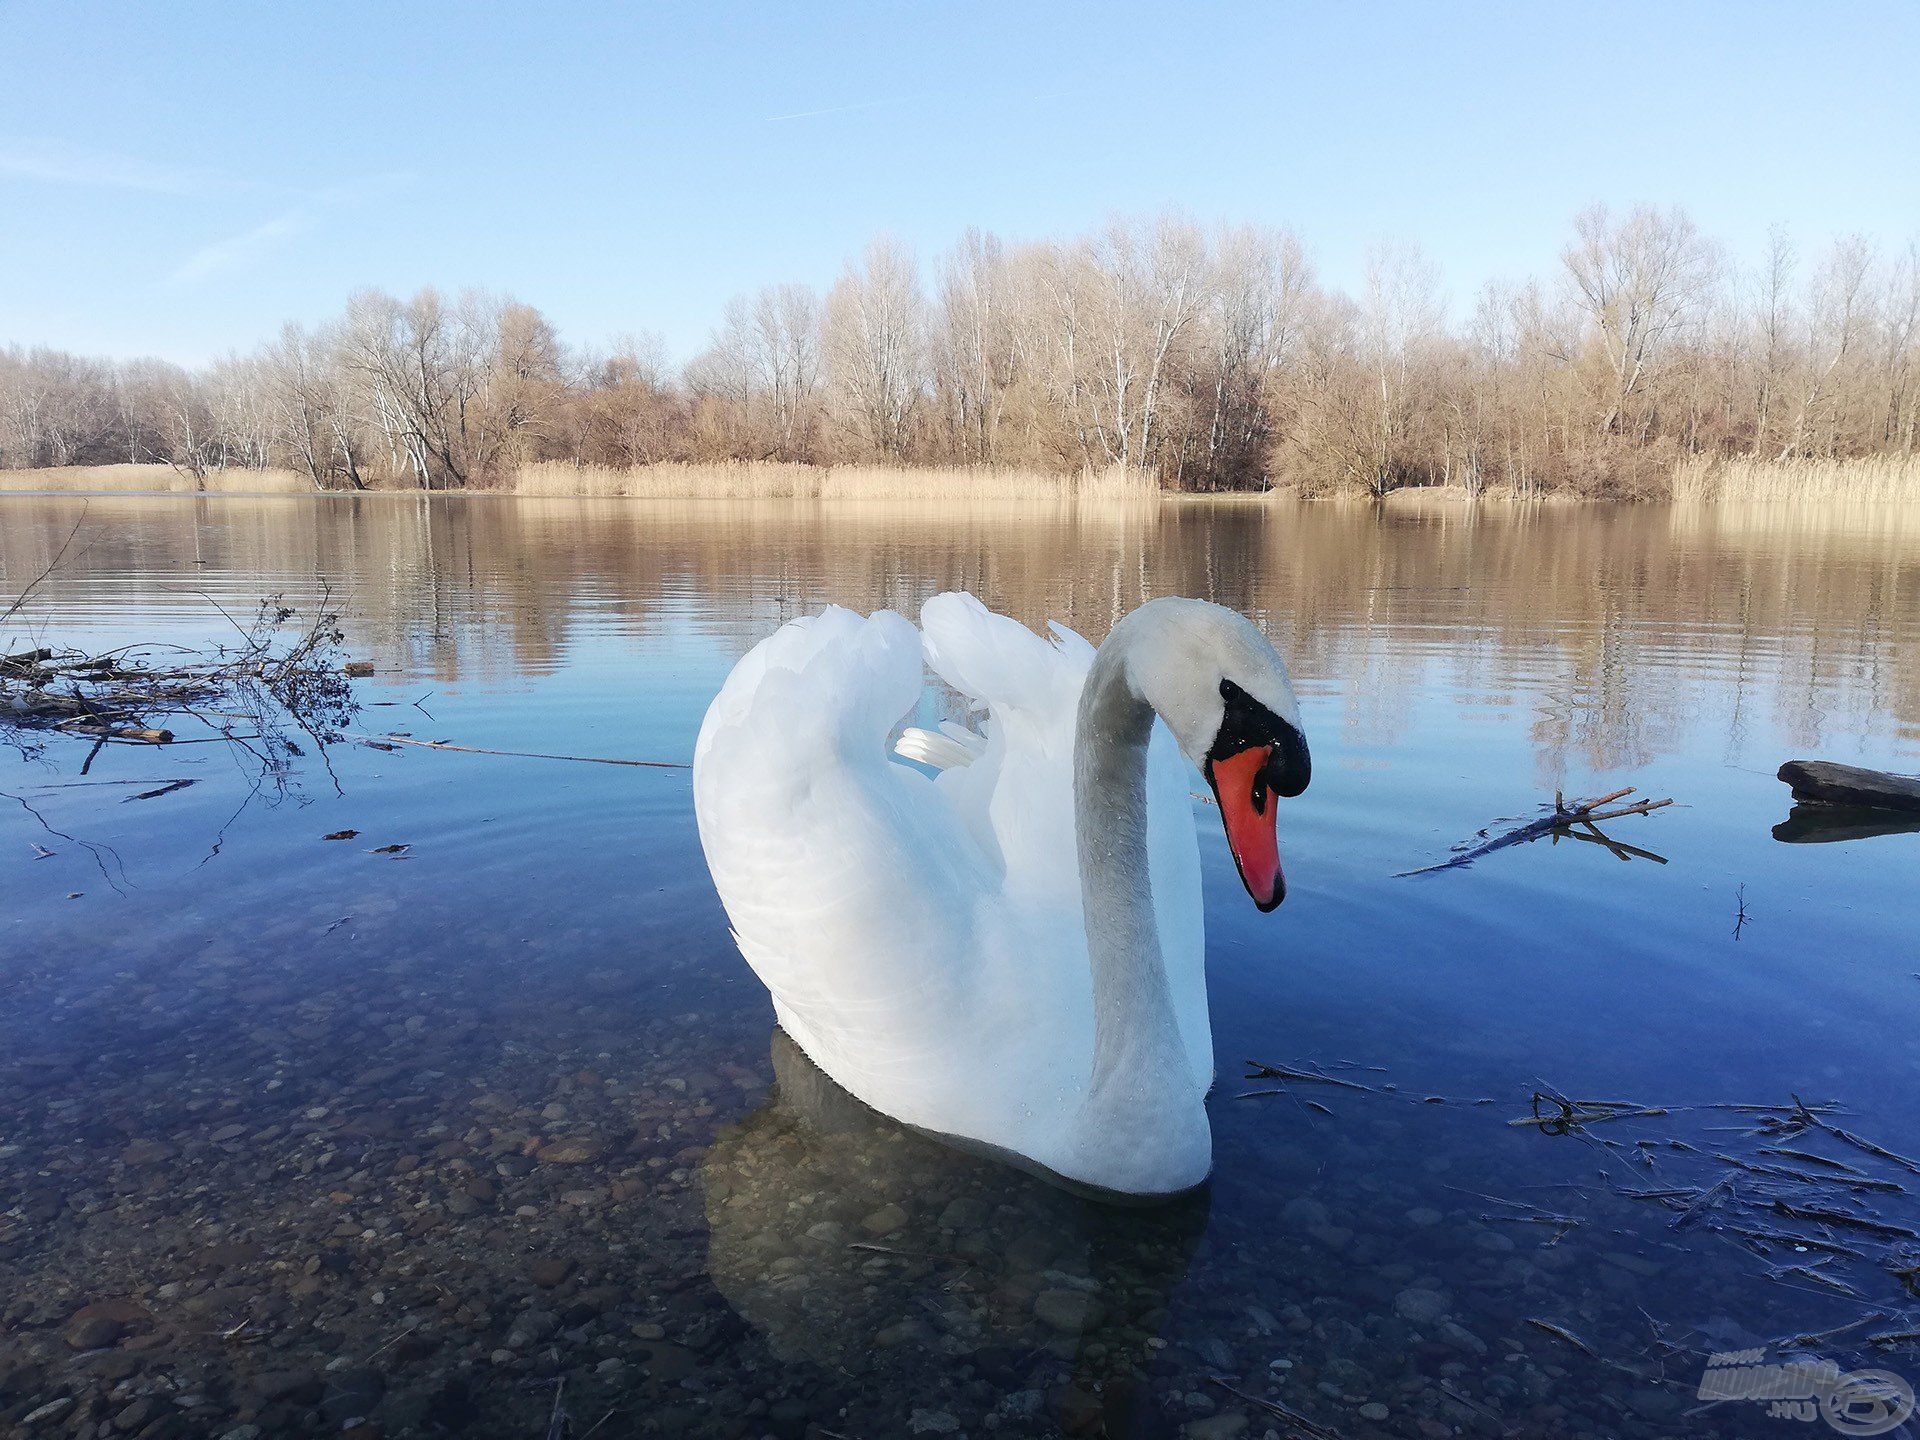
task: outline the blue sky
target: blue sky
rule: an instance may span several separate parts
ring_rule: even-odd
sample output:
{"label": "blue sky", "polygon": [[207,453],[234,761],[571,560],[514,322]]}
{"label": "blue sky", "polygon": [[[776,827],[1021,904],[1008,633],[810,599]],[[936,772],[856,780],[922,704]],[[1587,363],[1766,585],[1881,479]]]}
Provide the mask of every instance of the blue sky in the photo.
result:
{"label": "blue sky", "polygon": [[324,5],[0,3],[0,340],[194,361],[253,344],[288,318],[323,319],[356,287],[485,286],[534,302],[575,342],[654,329],[678,359],[698,348],[729,294],[786,279],[825,284],[871,233],[888,229],[930,256],[973,224],[1021,238],[1081,232],[1113,213],[1179,207],[1199,218],[1288,223],[1302,235],[1326,280],[1353,284],[1371,242],[1414,239],[1439,263],[1451,295],[1552,267],[1573,213],[1592,201],[1681,203],[1737,253],[1755,253],[1770,223],[1786,222],[1806,249],[1856,229],[1892,246],[1920,232],[1920,5],[1901,3],[1036,5],[1031,4],[709,5],[330,3]]}

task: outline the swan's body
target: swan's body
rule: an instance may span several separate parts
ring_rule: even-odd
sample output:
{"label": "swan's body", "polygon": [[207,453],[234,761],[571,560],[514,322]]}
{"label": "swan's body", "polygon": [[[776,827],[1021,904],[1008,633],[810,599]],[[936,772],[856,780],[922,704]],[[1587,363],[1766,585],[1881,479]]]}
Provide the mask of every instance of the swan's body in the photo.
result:
{"label": "swan's body", "polygon": [[[1276,720],[1275,748],[1298,740],[1297,710],[1277,655],[1243,618],[1199,601],[1156,601],[1122,621],[1099,651],[1059,626],[1052,644],[962,594],[928,601],[921,632],[891,611],[863,617],[838,608],[785,626],[742,659],[709,709],[695,752],[694,791],[703,846],[742,952],[772,994],[779,1023],[812,1060],[854,1095],[906,1124],[999,1150],[1079,1184],[1135,1195],[1172,1194],[1202,1182],[1211,1167],[1211,1138],[1203,1102],[1212,1078],[1198,858],[1182,748],[1220,785],[1230,728],[1256,714]],[[986,712],[981,731],[907,732],[902,752],[944,768],[934,779],[890,757],[887,742],[923,692],[925,665]],[[1260,899],[1270,909],[1282,891],[1276,860]],[[1297,744],[1298,785],[1304,785],[1305,744]]]}

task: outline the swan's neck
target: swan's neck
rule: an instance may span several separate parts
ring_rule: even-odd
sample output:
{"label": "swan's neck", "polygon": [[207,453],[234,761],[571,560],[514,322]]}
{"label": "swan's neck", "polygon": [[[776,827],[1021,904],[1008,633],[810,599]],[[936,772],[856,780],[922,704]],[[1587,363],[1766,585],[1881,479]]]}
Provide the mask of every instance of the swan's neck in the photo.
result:
{"label": "swan's neck", "polygon": [[1150,878],[1146,778],[1148,746],[1156,713],[1141,697],[1129,667],[1130,637],[1123,629],[1097,651],[1078,709],[1074,775],[1077,845],[1091,974],[1095,1030],[1090,1107],[1114,1112],[1114,1119],[1140,1119],[1142,1111],[1193,1103],[1192,1070],[1179,1030],[1161,947]]}

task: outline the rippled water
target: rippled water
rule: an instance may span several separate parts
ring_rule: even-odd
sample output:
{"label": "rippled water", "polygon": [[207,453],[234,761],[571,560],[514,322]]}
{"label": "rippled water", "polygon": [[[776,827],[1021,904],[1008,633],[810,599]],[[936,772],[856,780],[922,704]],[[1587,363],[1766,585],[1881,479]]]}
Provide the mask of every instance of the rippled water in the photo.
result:
{"label": "rippled water", "polygon": [[[905,610],[955,587],[1032,623],[1059,617],[1095,638],[1154,594],[1201,594],[1253,615],[1288,656],[1301,692],[1316,779],[1281,815],[1291,896],[1271,918],[1246,905],[1210,812],[1199,807],[1220,1085],[1212,1102],[1217,1174],[1207,1193],[1166,1211],[1109,1211],[901,1131],[841,1095],[775,1034],[767,999],[733,950],[699,855],[685,773],[343,744],[303,761],[283,794],[221,745],[107,748],[82,778],[78,741],[1,763],[0,992],[0,1421],[51,1434],[426,1433],[536,1436],[561,1402],[580,1433],[762,1435],[1303,1433],[1274,1404],[1343,1436],[1820,1433],[1747,1400],[1694,1411],[1706,1355],[1851,1325],[1804,1352],[1920,1378],[1920,1350],[1889,1340],[1920,1306],[1875,1241],[1856,1256],[1743,1241],[1719,1217],[1763,1214],[1765,1176],[1686,1225],[1653,1192],[1699,1190],[1757,1149],[1752,1113],[1680,1106],[1837,1100],[1841,1127],[1900,1154],[1920,1154],[1919,834],[1783,844],[1790,799],[1772,772],[1794,755],[1920,770],[1920,520],[1884,515],[1793,517],[1592,509],[1401,512],[1265,505],[1170,505],[1153,514],[542,501],[0,497],[0,593],[37,575],[79,520],[71,555],[6,629],[79,645],[215,641],[265,593],[307,610],[330,587],[356,655],[376,663],[357,728],[508,750],[684,761],[703,709],[736,657],[785,618],[830,603]],[[1496,820],[1628,784],[1678,803],[1608,831],[1659,859],[1544,841],[1444,874],[1395,879]],[[1838,1202],[1915,1229],[1914,1175],[1820,1132],[1799,1140],[1883,1180]],[[1667,1110],[1560,1135],[1515,1121],[1541,1088]],[[1334,1075],[1348,1085],[1241,1080],[1244,1058]],[[145,802],[128,797],[180,777],[201,782]]]}

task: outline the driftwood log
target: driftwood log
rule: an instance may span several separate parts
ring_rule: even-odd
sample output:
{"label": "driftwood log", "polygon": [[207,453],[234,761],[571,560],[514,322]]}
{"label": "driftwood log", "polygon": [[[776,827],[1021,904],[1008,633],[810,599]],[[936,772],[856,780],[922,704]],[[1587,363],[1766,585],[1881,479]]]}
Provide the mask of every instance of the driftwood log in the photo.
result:
{"label": "driftwood log", "polygon": [[1920,777],[1906,776],[1848,765],[1812,760],[1791,760],[1780,767],[1777,778],[1791,786],[1794,798],[1800,801],[1906,811],[1920,811]]}

